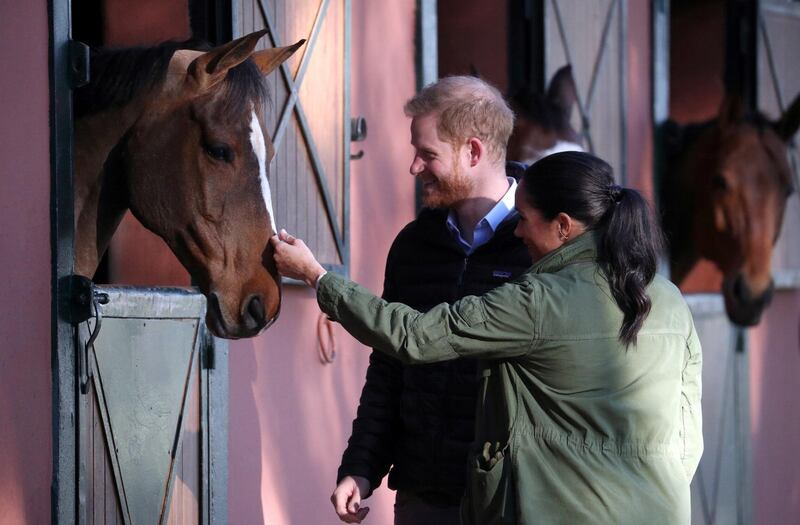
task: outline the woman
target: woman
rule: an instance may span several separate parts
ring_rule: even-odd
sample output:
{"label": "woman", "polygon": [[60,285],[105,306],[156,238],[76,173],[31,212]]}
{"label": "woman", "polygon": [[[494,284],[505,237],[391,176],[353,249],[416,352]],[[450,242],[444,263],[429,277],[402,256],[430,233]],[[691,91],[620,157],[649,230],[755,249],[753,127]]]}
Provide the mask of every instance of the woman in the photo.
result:
{"label": "woman", "polygon": [[469,479],[462,507],[462,522],[469,524],[516,523],[610,523],[690,523],[689,485],[702,451],[700,396],[701,354],[690,313],[677,288],[656,273],[660,237],[644,200],[636,191],[615,186],[609,164],[587,153],[565,152],[544,158],[526,170],[516,194],[516,206],[521,218],[515,233],[526,243],[535,264],[520,278],[481,297],[468,297],[452,305],[442,304],[423,314],[401,304],[384,302],[357,285],[323,270],[302,242],[285,234],[273,239],[279,272],[316,285],[320,308],[362,342],[407,362],[421,363],[460,358],[481,358],[483,380],[477,415],[475,453],[469,464]]}

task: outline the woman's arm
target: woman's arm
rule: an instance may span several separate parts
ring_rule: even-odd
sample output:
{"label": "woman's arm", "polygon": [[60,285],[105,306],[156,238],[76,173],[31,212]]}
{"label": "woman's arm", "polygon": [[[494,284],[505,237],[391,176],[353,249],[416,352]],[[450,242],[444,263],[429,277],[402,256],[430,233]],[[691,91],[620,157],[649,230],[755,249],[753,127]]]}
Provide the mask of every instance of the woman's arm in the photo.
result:
{"label": "woman's arm", "polygon": [[526,354],[530,349],[535,336],[531,305],[533,301],[533,283],[506,284],[481,297],[467,297],[451,305],[441,304],[423,314],[401,303],[387,303],[362,287],[339,276],[325,273],[305,244],[282,231],[280,237],[274,237],[271,241],[275,250],[275,260],[281,274],[317,285],[319,307],[333,319],[341,323],[348,332],[361,342],[408,363],[420,363],[442,361],[460,357],[507,358]]}
{"label": "woman's arm", "polygon": [[318,283],[317,298],[321,309],[333,319],[341,323],[348,332],[361,342],[408,363],[426,363],[465,357],[494,358],[511,358],[529,353],[534,338],[534,323],[529,313],[530,287],[518,284],[506,284],[481,297],[469,296],[451,305],[443,303],[423,314],[401,303],[388,303],[357,284],[333,274],[325,274]]}

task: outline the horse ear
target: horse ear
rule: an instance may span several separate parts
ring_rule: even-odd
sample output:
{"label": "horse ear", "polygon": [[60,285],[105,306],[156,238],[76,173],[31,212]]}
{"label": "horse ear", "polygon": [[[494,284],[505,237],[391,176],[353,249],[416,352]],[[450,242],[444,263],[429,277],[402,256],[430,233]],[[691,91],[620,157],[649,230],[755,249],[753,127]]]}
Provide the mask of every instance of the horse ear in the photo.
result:
{"label": "horse ear", "polygon": [[252,55],[258,40],[269,31],[265,29],[250,34],[213,49],[197,57],[190,65],[188,69],[188,75],[196,84],[200,91],[204,91],[223,79],[229,70],[243,62]]}
{"label": "horse ear", "polygon": [[298,49],[305,43],[306,39],[302,39],[297,42],[289,46],[268,49],[255,52],[252,56],[252,58],[260,70],[264,75],[269,74],[285,61]]}
{"label": "horse ear", "polygon": [[784,112],[779,121],[774,124],[775,132],[786,142],[788,142],[800,127],[800,93],[792,103],[788,109]]}
{"label": "horse ear", "polygon": [[568,64],[560,68],[553,76],[548,87],[546,96],[548,100],[559,108],[567,121],[569,120],[573,106],[577,100],[577,92],[575,82],[572,74],[571,65]]}
{"label": "horse ear", "polygon": [[744,117],[745,110],[743,101],[738,94],[726,94],[721,104],[718,119],[719,128],[725,128],[739,123]]}

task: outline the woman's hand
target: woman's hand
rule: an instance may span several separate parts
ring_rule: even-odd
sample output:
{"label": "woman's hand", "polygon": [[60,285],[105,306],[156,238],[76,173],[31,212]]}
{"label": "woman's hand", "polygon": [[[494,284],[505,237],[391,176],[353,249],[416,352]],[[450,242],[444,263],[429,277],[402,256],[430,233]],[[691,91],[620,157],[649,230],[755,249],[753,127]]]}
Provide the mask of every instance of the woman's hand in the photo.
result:
{"label": "woman's hand", "polygon": [[274,249],[274,257],[279,273],[283,276],[303,281],[311,287],[315,287],[317,280],[327,272],[318,262],[313,254],[301,239],[297,239],[281,229],[278,235],[271,237],[270,242]]}

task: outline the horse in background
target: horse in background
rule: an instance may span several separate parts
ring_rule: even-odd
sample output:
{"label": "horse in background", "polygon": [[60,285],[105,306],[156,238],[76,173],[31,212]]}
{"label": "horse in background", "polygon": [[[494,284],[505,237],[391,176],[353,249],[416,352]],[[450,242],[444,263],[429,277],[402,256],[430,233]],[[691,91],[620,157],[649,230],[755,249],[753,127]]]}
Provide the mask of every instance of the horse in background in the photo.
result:
{"label": "horse in background", "polygon": [[274,149],[259,117],[269,100],[263,78],[290,57],[304,41],[289,46],[253,52],[259,39],[266,33],[264,29],[210,50],[189,49],[175,42],[153,47],[99,52],[92,57],[92,82],[76,91],[75,150],[74,159],[75,273],[91,277],[127,209],[148,229],[162,237],[208,300],[206,321],[213,334],[223,338],[250,337],[267,328],[278,316],[281,300],[280,282],[268,240],[276,231],[267,172]]}
{"label": "horse in background", "polygon": [[571,125],[571,111],[577,100],[576,88],[570,64],[559,69],[552,78],[545,93],[524,87],[509,97],[510,104],[516,115],[514,129],[508,145],[507,159],[529,165],[550,154],[565,151],[584,151],[580,135]]}
{"label": "horse in background", "polygon": [[717,118],[705,123],[682,127],[673,122],[665,123],[664,132],[666,145],[665,170],[660,183],[660,205],[665,232],[669,240],[672,280],[680,286],[701,257],[712,261],[723,275],[722,291],[727,315],[733,323],[743,326],[757,325],[773,294],[774,286],[771,272],[772,252],[781,230],[787,199],[794,190],[792,171],[789,165],[787,146],[800,125],[800,95],[774,123],[759,113],[747,114],[740,99],[729,95],[723,102]]}

